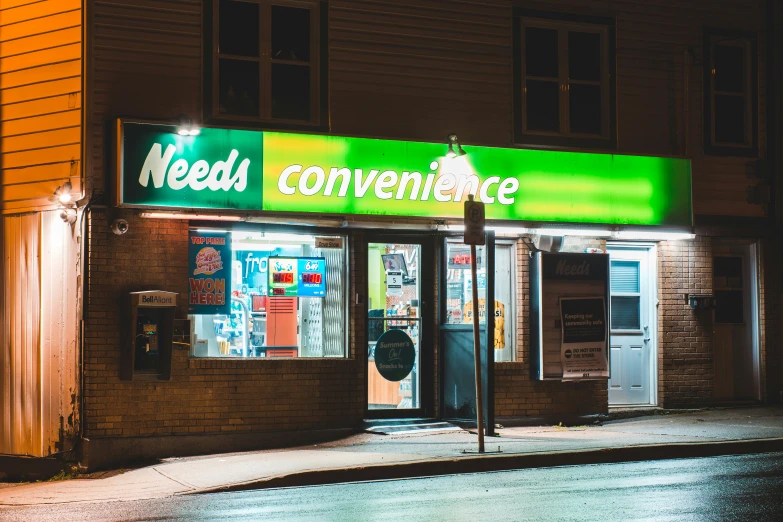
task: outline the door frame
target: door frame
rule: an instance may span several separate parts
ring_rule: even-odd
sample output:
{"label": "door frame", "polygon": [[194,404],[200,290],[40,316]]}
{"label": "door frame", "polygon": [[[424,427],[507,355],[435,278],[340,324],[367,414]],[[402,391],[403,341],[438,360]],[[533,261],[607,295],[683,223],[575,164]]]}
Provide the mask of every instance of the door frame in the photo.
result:
{"label": "door frame", "polygon": [[761,337],[760,322],[760,296],[761,294],[759,286],[760,282],[759,278],[760,268],[759,242],[754,241],[747,246],[749,262],[750,276],[750,300],[752,305],[751,318],[753,324],[751,329],[752,337],[753,377],[755,379],[754,388],[756,399],[761,401],[763,396],[762,391],[762,387],[761,346],[760,341]]}
{"label": "door frame", "polygon": [[[434,416],[435,386],[435,373],[434,368],[435,352],[435,332],[437,328],[437,304],[434,299],[437,282],[435,262],[435,235],[427,233],[418,234],[409,232],[398,233],[371,230],[365,236],[365,253],[369,248],[369,244],[418,244],[421,248],[421,255],[418,278],[427,273],[432,274],[433,285],[425,285],[422,277],[420,289],[420,321],[419,344],[420,348],[419,359],[419,376],[420,384],[419,397],[420,407],[410,409],[368,409],[369,372],[365,370],[364,387],[364,418],[369,419],[416,418],[425,418]],[[362,320],[367,333],[369,323],[369,299],[367,301]],[[365,364],[369,364],[368,347],[364,345],[365,354],[363,358]],[[369,259],[365,257],[363,271],[366,279]],[[368,280],[362,292],[366,294]],[[427,345],[433,348],[429,350],[423,349]],[[367,345],[367,337],[365,336],[365,345]]]}
{"label": "door frame", "polygon": [[[497,241],[494,231],[485,231],[485,246],[487,269],[486,305],[487,317],[485,335],[485,341],[487,348],[486,366],[481,373],[485,432],[487,436],[495,436],[495,366],[493,345],[494,333],[495,270],[495,249]],[[452,330],[467,330],[472,331],[472,326],[446,324],[445,320],[447,307],[447,292],[446,287],[447,276],[446,243],[450,240],[456,239],[460,241],[464,240],[464,235],[456,233],[441,233],[436,236],[436,245],[439,255],[439,266],[437,267],[439,292],[437,306],[438,348],[443,350],[443,331]],[[439,417],[443,418],[445,394],[444,385],[444,364],[438,364],[438,405]],[[514,292],[513,299],[517,299],[516,288],[512,288]]]}
{"label": "door frame", "polygon": [[[650,387],[649,406],[658,406],[658,390],[659,386],[658,377],[659,373],[658,366],[658,326],[659,322],[658,313],[659,300],[658,295],[659,291],[658,284],[658,265],[657,244],[648,242],[606,242],[606,250],[610,255],[611,263],[611,250],[631,250],[647,252],[647,272],[649,323],[649,344],[648,348],[650,360],[649,369],[650,373],[649,377]],[[613,405],[609,404],[609,408],[620,407],[627,407],[627,405]],[[611,326],[610,328],[610,340],[611,338]],[[610,292],[610,303],[611,301],[611,290]]]}
{"label": "door frame", "polygon": [[745,274],[743,270],[743,292],[747,287],[749,302],[751,306],[750,315],[751,325],[750,329],[751,337],[751,354],[753,362],[752,376],[754,380],[753,387],[754,398],[761,402],[763,395],[762,380],[761,346],[760,301],[761,292],[759,275],[761,271],[760,260],[760,246],[758,240],[749,240],[726,238],[717,238],[717,246],[727,249],[731,254],[711,253],[712,258],[727,255],[739,255],[743,257],[743,267],[745,266],[744,259],[747,258],[747,267],[749,271],[747,285],[745,285]]}

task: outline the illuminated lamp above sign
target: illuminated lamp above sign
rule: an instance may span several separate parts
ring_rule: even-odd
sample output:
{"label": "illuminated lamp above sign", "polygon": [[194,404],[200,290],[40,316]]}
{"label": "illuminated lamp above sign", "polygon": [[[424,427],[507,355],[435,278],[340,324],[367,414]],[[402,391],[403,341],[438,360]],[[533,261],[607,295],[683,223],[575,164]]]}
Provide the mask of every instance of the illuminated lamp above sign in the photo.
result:
{"label": "illuminated lamp above sign", "polygon": [[230,129],[203,128],[199,136],[179,136],[175,126],[147,124],[117,120],[118,151],[116,204],[121,206],[307,213],[339,215],[377,215],[434,218],[458,218],[463,216],[463,203],[471,193],[484,205],[487,220],[692,227],[690,163],[689,159],[471,146],[467,155],[449,158],[444,144]]}

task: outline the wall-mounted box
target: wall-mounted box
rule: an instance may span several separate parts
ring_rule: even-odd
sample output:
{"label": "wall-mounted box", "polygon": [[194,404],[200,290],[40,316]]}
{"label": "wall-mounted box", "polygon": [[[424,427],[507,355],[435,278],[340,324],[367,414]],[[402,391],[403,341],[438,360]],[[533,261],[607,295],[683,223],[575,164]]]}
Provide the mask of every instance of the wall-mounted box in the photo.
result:
{"label": "wall-mounted box", "polygon": [[533,257],[530,270],[531,374],[535,380],[577,380],[609,378],[609,320],[610,315],[609,284],[609,256],[605,254],[536,252]]}

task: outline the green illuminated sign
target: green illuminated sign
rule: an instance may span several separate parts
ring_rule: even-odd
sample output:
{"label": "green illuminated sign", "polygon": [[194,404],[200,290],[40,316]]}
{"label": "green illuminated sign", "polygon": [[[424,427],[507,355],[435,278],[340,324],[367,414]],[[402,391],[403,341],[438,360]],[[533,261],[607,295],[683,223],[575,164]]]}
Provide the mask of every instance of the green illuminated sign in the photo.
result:
{"label": "green illuminated sign", "polygon": [[447,146],[442,144],[223,129],[203,129],[199,136],[177,136],[174,127],[126,123],[121,124],[120,205],[273,211],[347,215],[376,215],[457,218],[462,217],[464,199],[471,193],[486,203],[486,219],[576,223],[692,226],[690,162],[684,159],[466,146],[467,155],[454,158],[445,157]]}

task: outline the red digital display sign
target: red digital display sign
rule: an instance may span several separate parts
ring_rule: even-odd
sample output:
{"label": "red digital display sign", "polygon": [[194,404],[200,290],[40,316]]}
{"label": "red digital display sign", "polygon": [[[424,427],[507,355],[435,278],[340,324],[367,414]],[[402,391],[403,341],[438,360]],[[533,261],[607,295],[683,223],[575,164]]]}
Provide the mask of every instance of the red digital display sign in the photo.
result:
{"label": "red digital display sign", "polygon": [[273,282],[281,284],[294,284],[294,274],[291,272],[275,272],[271,275],[273,275]]}
{"label": "red digital display sign", "polygon": [[303,283],[310,284],[322,284],[322,273],[302,273],[302,279]]}

